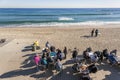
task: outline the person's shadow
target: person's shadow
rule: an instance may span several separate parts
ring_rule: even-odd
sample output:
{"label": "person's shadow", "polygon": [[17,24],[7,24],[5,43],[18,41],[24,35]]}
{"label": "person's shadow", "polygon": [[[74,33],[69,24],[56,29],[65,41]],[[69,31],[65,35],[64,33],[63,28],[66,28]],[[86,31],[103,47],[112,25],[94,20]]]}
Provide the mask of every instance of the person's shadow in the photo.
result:
{"label": "person's shadow", "polygon": [[19,69],[11,71],[5,73],[0,76],[1,80],[3,78],[9,78],[11,77],[22,76],[20,75],[24,76],[32,74],[37,72],[37,70],[35,68],[34,66],[34,68],[26,69],[25,70]]}
{"label": "person's shadow", "polygon": [[32,51],[32,46],[33,45],[24,47],[24,50],[23,48],[22,52],[31,51]]}
{"label": "person's shadow", "polygon": [[[120,72],[119,71],[120,71],[120,67],[117,66],[112,66],[109,64],[108,63],[105,63],[104,65],[100,65],[98,66],[98,71],[104,71],[104,73],[103,74],[102,77],[104,78],[102,80],[120,80]],[[110,74],[107,74],[105,75],[106,72],[109,72]],[[101,74],[102,74],[102,73]],[[104,76],[104,77],[103,77]]]}
{"label": "person's shadow", "polygon": [[79,37],[88,38],[93,38],[89,35],[83,35],[85,36],[81,36]]}
{"label": "person's shadow", "polygon": [[[36,53],[31,53],[33,54],[27,54],[21,57],[25,57],[26,58],[21,64],[20,69],[13,70],[8,72],[6,72],[0,75],[0,79],[7,78],[15,77],[23,75],[21,76],[29,76],[35,74],[37,71],[38,73],[38,71],[34,63],[33,61],[32,63],[33,58],[35,54]],[[41,67],[42,66],[38,67],[41,68]],[[43,74],[42,72],[41,75]],[[40,70],[40,69],[39,68],[39,70]]]}

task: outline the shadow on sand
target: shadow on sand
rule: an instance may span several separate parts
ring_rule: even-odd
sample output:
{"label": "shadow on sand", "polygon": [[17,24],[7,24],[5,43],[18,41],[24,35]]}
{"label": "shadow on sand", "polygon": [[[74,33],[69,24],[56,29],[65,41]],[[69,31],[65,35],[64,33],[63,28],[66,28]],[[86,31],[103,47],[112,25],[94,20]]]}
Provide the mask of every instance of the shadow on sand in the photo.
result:
{"label": "shadow on sand", "polygon": [[73,71],[70,65],[69,67],[67,67],[60,73],[52,77],[50,80],[79,80],[80,78],[80,74],[77,74],[73,75]]}
{"label": "shadow on sand", "polygon": [[20,68],[28,68],[34,66],[35,66],[33,59],[35,54],[36,53],[31,53],[33,54],[27,54],[21,57],[27,57],[21,64]]}
{"label": "shadow on sand", "polygon": [[21,69],[15,70],[8,72],[5,73],[0,76],[0,78],[6,78],[15,77],[23,75],[24,76],[32,74],[37,72],[38,71],[34,68],[32,68],[23,70]]}
{"label": "shadow on sand", "polygon": [[[15,70],[7,72],[4,73],[0,75],[0,79],[9,78],[20,76],[29,76],[35,78],[37,80],[80,80],[80,74],[75,74],[75,76],[71,67],[73,66],[67,66],[65,65],[73,64],[72,60],[69,60],[67,61],[62,65],[66,66],[61,73],[57,74],[54,74],[52,70],[41,71],[41,70],[39,71],[37,70],[33,62],[32,61],[28,62],[30,61],[28,60],[33,60],[33,56],[36,54],[34,53],[30,54],[27,54],[21,57],[25,57],[26,58],[25,61],[22,62],[21,65],[20,69]],[[102,79],[103,80],[119,80],[120,78],[120,68],[118,66],[110,67],[110,65],[105,63],[105,65],[98,65],[99,70],[108,71],[111,73],[108,75],[103,76],[106,78]]]}
{"label": "shadow on sand", "polygon": [[30,51],[32,51],[32,46],[28,46],[24,47],[25,48],[21,51],[23,52]]}
{"label": "shadow on sand", "polygon": [[81,36],[79,37],[88,38],[94,38],[89,35],[83,35],[85,36]]}
{"label": "shadow on sand", "polygon": [[[120,67],[116,66],[110,66],[110,64],[104,64],[106,65],[102,65],[98,66],[99,70],[108,71],[111,73],[109,75],[105,75],[105,78],[102,80],[120,80]],[[102,74],[102,73],[101,72],[101,74]]]}

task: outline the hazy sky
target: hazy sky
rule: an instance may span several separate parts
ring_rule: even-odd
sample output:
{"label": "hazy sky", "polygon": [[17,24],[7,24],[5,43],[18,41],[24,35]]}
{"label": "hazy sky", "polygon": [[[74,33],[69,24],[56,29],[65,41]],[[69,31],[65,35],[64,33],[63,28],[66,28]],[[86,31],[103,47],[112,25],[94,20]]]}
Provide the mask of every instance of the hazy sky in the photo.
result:
{"label": "hazy sky", "polygon": [[88,7],[92,8],[90,7],[95,8],[99,8],[97,7],[101,8],[105,7],[106,8],[120,8],[120,0],[0,0],[0,8],[90,8]]}

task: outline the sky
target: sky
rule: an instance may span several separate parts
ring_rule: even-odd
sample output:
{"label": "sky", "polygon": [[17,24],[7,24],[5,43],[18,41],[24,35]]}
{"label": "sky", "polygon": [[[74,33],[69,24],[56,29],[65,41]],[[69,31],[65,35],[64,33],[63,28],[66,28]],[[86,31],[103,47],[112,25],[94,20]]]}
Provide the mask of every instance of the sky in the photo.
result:
{"label": "sky", "polygon": [[0,0],[0,8],[120,8],[120,0]]}

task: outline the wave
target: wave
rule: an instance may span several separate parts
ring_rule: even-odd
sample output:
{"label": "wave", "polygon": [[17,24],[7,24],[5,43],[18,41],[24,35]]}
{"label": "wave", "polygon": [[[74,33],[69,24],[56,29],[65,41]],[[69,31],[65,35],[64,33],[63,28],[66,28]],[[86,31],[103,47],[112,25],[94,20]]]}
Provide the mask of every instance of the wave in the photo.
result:
{"label": "wave", "polygon": [[68,17],[67,17],[59,17],[58,20],[63,21],[70,21],[75,19]]}
{"label": "wave", "polygon": [[[80,14],[0,14],[0,16],[82,16],[86,15],[84,16],[95,15],[112,15],[114,13],[110,14],[112,13],[90,13],[84,14],[78,13]],[[120,14],[119,12],[118,14]]]}
{"label": "wave", "polygon": [[17,24],[12,24],[1,26],[0,27],[55,27],[53,26],[58,27],[60,26],[61,27],[64,26],[64,27],[68,26],[66,27],[75,26],[83,25],[88,26],[94,26],[101,25],[105,25],[114,24],[112,25],[116,24],[120,24],[120,21],[110,21],[106,22],[102,21],[85,21],[87,22],[82,22],[68,23],[64,23],[60,22],[62,23],[57,22],[45,23],[31,23]]}
{"label": "wave", "polygon": [[87,16],[88,15],[111,15],[111,13],[89,13],[85,14],[61,14],[66,16],[68,15],[72,16],[70,15],[76,15],[78,16],[83,15],[81,16],[85,15]]}
{"label": "wave", "polygon": [[24,21],[0,21],[0,24],[16,24],[29,23],[47,23],[56,22],[60,22],[57,20],[51,20],[39,21],[26,20]]}

